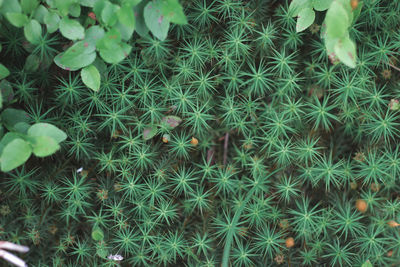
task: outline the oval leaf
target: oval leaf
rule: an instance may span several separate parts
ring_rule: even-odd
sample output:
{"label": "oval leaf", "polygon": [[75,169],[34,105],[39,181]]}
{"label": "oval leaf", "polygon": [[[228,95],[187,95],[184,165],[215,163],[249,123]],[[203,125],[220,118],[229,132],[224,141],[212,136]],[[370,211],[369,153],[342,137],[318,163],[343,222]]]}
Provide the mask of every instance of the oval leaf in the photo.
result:
{"label": "oval leaf", "polygon": [[27,16],[25,14],[19,13],[12,13],[10,12],[5,14],[6,17],[11,24],[16,27],[21,27],[25,26],[28,22],[29,21]]}
{"label": "oval leaf", "polygon": [[45,24],[44,19],[45,17],[49,12],[45,6],[41,5],[35,10],[34,15],[34,19],[36,19],[39,23],[44,24]]}
{"label": "oval leaf", "polygon": [[148,140],[154,137],[157,133],[157,127],[153,125],[153,126],[146,127],[143,131],[143,138],[144,140]]}
{"label": "oval leaf", "polygon": [[183,11],[183,7],[181,5],[178,0],[164,0],[162,3],[162,14],[168,18],[170,22],[178,24],[187,24],[187,19]]}
{"label": "oval leaf", "polygon": [[100,74],[97,68],[93,65],[89,65],[81,70],[81,77],[84,84],[91,89],[95,91],[98,91],[100,87]]}
{"label": "oval leaf", "polygon": [[25,62],[24,69],[29,72],[33,72],[37,70],[38,69],[40,64],[40,60],[38,56],[33,54],[32,54],[27,57]]}
{"label": "oval leaf", "polygon": [[292,0],[289,6],[289,13],[294,17],[296,17],[300,12],[303,8],[312,8],[311,2],[308,0]]}
{"label": "oval leaf", "polygon": [[95,228],[95,230],[94,228],[91,234],[92,238],[92,239],[96,241],[100,241],[103,240],[104,236],[104,232],[99,228]]}
{"label": "oval leaf", "polygon": [[318,11],[322,11],[327,10],[330,6],[333,0],[313,0],[313,5],[314,9]]}
{"label": "oval leaf", "polygon": [[35,156],[40,157],[45,157],[53,154],[58,150],[60,149],[60,145],[52,138],[48,136],[36,136],[31,138],[32,141],[31,144],[33,148],[33,152]]}
{"label": "oval leaf", "polygon": [[162,5],[160,0],[156,0],[148,3],[144,9],[144,17],[146,25],[150,30],[155,37],[161,40],[165,40],[167,36],[168,31],[170,24],[169,20],[162,13]]}
{"label": "oval leaf", "polygon": [[178,126],[182,121],[183,120],[179,117],[175,116],[165,116],[167,117],[163,117],[161,121],[161,126],[166,129],[171,130]]}
{"label": "oval leaf", "polygon": [[37,123],[33,125],[28,129],[28,135],[32,137],[41,136],[47,136],[52,138],[58,143],[62,142],[63,141],[67,138],[67,135],[61,130],[55,126],[51,124],[45,123]]}
{"label": "oval leaf", "polygon": [[143,14],[146,2],[143,1],[134,7],[134,13],[136,20],[135,31],[142,37],[148,36],[149,29],[148,28],[146,25]]}
{"label": "oval leaf", "polygon": [[85,36],[85,31],[83,27],[77,20],[71,19],[65,17],[61,19],[60,24],[60,31],[63,36],[68,39],[73,40],[83,39]]}
{"label": "oval leaf", "polygon": [[339,40],[334,47],[334,51],[339,60],[349,67],[354,68],[356,67],[356,46],[354,42],[347,37]]}
{"label": "oval leaf", "polygon": [[39,0],[21,0],[21,6],[24,13],[29,14],[33,12],[39,4]]}
{"label": "oval leaf", "polygon": [[310,8],[305,8],[300,11],[298,15],[298,18],[296,26],[296,31],[299,32],[300,32],[306,29],[314,22],[315,16],[315,12]]}
{"label": "oval leaf", "polygon": [[1,118],[2,122],[6,128],[10,131],[16,130],[14,128],[14,127],[16,123],[22,122],[29,123],[29,116],[25,111],[17,109],[11,108],[6,108],[1,114]]}
{"label": "oval leaf", "polygon": [[7,77],[10,73],[8,69],[2,64],[0,62],[0,79],[3,79]]}
{"label": "oval leaf", "polygon": [[53,12],[49,12],[49,13],[45,15],[44,19],[44,23],[45,23],[47,27],[47,31],[51,33],[56,32],[59,26],[60,19],[59,15]]}
{"label": "oval leaf", "polygon": [[96,26],[92,26],[88,29],[86,30],[84,42],[87,42],[90,48],[94,50],[96,49],[96,45],[97,41],[103,38],[105,34],[105,33],[104,29],[97,25]]}
{"label": "oval leaf", "polygon": [[60,67],[66,70],[74,71],[82,68],[92,64],[96,57],[95,47],[90,45],[88,42],[83,41],[79,41],[69,48],[64,52],[58,55],[54,58],[54,62]]}
{"label": "oval leaf", "polygon": [[17,138],[8,143],[4,148],[0,157],[1,169],[4,173],[12,170],[18,167],[27,161],[32,153],[32,149],[30,145],[25,141],[23,139]]}
{"label": "oval leaf", "polygon": [[328,10],[326,14],[325,22],[326,24],[326,33],[328,38],[343,38],[346,33],[349,26],[349,19],[348,15],[346,11],[342,5],[336,1],[334,1]]}
{"label": "oval leaf", "polygon": [[41,26],[37,20],[33,19],[24,27],[24,33],[25,37],[30,43],[35,44],[39,44],[41,37],[42,31]]}

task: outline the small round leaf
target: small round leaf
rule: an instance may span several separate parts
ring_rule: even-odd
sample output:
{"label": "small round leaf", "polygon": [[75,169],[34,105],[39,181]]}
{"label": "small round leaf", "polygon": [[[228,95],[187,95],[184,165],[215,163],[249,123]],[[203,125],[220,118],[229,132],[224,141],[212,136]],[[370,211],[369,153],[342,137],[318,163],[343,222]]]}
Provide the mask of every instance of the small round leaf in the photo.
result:
{"label": "small round leaf", "polygon": [[98,241],[99,241],[103,240],[104,236],[104,232],[99,228],[95,228],[95,230],[94,228],[91,235],[93,239],[93,240]]}
{"label": "small round leaf", "polygon": [[31,148],[30,144],[23,140],[24,139],[17,138],[12,141],[5,146],[0,157],[1,169],[3,172],[7,172],[12,170],[18,167],[24,163],[28,160],[32,152],[32,148]]}
{"label": "small round leaf", "polygon": [[30,127],[28,131],[28,135],[32,137],[39,136],[47,136],[52,138],[58,143],[62,142],[63,141],[67,138],[67,135],[61,130],[55,126],[51,124],[45,123],[36,123]]}
{"label": "small round leaf", "polygon": [[39,22],[34,19],[32,19],[24,28],[24,34],[26,38],[30,43],[35,44],[39,44],[41,37],[42,33],[42,29],[40,24],[39,23]]}

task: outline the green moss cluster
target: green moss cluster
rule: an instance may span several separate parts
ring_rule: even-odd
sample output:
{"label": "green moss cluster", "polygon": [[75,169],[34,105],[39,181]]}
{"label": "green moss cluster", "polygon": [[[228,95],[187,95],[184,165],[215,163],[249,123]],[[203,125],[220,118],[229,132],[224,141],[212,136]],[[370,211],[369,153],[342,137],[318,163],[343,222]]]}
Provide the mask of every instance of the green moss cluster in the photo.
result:
{"label": "green moss cluster", "polygon": [[[130,42],[133,48],[129,56],[119,64],[109,65],[102,72],[102,83],[98,92],[85,88],[78,73],[62,70],[48,63],[68,43],[58,33],[42,35],[39,45],[26,45],[22,32],[4,22],[1,30],[2,60],[11,71],[9,80],[15,94],[13,106],[27,111],[32,123],[43,122],[52,123],[67,133],[67,139],[58,153],[45,159],[32,158],[23,166],[11,172],[0,174],[0,239],[27,245],[32,249],[24,258],[32,266],[188,266],[220,266],[224,257],[229,266],[360,266],[368,260],[375,266],[397,266],[400,261],[400,233],[396,223],[400,223],[400,153],[399,144],[400,128],[399,97],[400,2],[385,0],[365,1],[358,20],[350,30],[350,36],[357,44],[357,62],[354,70],[342,64],[331,65],[319,32],[325,14],[317,13],[315,24],[302,33],[296,33],[296,20],[288,11],[288,1],[260,0],[196,0],[183,2],[189,23],[185,25],[173,25],[166,40],[135,36]],[[37,55],[42,67],[33,73],[24,63],[29,52]],[[167,115],[183,119],[177,127],[166,127],[162,122]],[[146,141],[143,137],[144,130],[157,124],[155,136]],[[122,262],[107,258],[110,254],[123,256]],[[368,208],[357,205],[358,199]]]}

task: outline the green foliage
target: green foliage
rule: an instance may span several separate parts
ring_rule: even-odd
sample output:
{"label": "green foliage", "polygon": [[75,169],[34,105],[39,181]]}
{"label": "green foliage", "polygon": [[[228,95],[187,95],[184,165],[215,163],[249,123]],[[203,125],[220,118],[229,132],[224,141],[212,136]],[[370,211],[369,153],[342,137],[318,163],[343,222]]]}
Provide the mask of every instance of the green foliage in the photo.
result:
{"label": "green foliage", "polygon": [[11,108],[5,108],[0,115],[2,125],[9,131],[4,134],[4,129],[2,138],[0,141],[0,159],[1,171],[8,172],[18,167],[23,164],[28,160],[32,153],[38,157],[45,157],[53,154],[60,149],[59,143],[63,142],[67,137],[65,133],[52,124],[46,123],[36,123],[32,125],[29,124],[30,120],[28,114],[22,110]]}
{"label": "green foliage", "polygon": [[[83,69],[94,62],[98,53],[101,59],[110,64],[116,64],[122,61],[130,52],[132,48],[128,43],[132,36],[138,23],[138,33],[143,36],[150,30],[154,36],[161,40],[166,38],[170,23],[187,24],[187,20],[182,7],[177,0],[167,0],[139,1],[119,0],[115,3],[109,0],[87,1],[70,0],[62,1],[55,0],[41,1],[12,0],[1,4],[0,12],[14,27],[23,27],[25,39],[33,45],[40,45],[43,34],[41,24],[46,25],[47,33],[53,33],[58,30],[64,38],[75,41],[65,52],[60,53],[54,58],[54,62],[60,67],[69,71],[74,71],[82,69],[84,78],[83,81],[86,86],[97,91],[100,77],[92,66],[89,73],[87,68]],[[6,67],[0,65],[4,70],[0,70],[0,79],[4,78],[8,75]],[[87,15],[81,12],[82,8],[87,11]]]}
{"label": "green foliage", "polygon": [[[309,27],[315,21],[315,14],[314,10],[321,11],[327,10],[325,19],[322,28],[322,37],[325,41],[326,50],[332,63],[342,62],[346,65],[353,68],[356,66],[356,44],[350,39],[349,32],[349,27],[354,24],[360,13],[363,3],[364,2],[358,3],[358,0],[351,1],[347,0],[340,0],[336,1],[328,0],[293,0],[289,7],[289,11],[292,16],[297,18],[296,31],[299,32],[303,31]],[[350,2],[354,2],[355,8]]]}

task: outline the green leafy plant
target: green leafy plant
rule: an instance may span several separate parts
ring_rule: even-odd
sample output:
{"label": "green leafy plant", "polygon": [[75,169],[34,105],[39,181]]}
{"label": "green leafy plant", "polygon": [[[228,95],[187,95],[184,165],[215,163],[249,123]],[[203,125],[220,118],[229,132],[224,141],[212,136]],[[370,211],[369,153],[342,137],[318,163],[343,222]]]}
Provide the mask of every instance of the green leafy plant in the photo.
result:
{"label": "green leafy plant", "polygon": [[331,0],[293,0],[289,7],[289,12],[295,17],[297,17],[296,31],[299,32],[303,31],[309,27],[315,20],[315,14],[314,10],[319,11],[323,11],[327,10],[325,19],[323,25],[321,35],[325,42],[327,53],[331,62],[335,64],[342,62],[346,65],[353,68],[356,66],[356,45],[350,38],[349,33],[349,29],[357,19],[361,11],[363,4],[363,2],[344,0],[335,1]]}
{"label": "green leafy plant", "polygon": [[[51,0],[42,1],[38,0],[12,0],[1,2],[0,11],[14,27],[23,28],[25,39],[33,45],[42,45],[44,36],[42,24],[46,26],[47,32],[53,33],[58,30],[64,38],[74,42],[66,51],[58,54],[53,61],[60,67],[69,71],[76,71],[81,69],[82,80],[87,87],[95,91],[99,90],[99,86],[101,78],[99,71],[103,63],[116,64],[122,61],[130,52],[132,47],[128,42],[136,29],[141,36],[147,36],[149,29],[153,35],[161,40],[166,39],[170,23],[186,24],[187,20],[182,7],[177,0],[165,0],[141,1],[121,0],[114,2],[106,0],[89,1],[69,0],[65,1]],[[0,65],[0,78],[6,78],[9,72],[4,65]],[[82,12],[89,10],[88,15]]]}
{"label": "green leafy plant", "polygon": [[55,126],[47,123],[36,123],[32,125],[29,124],[29,115],[21,110],[10,108],[7,109],[3,110],[0,116],[2,125],[4,125],[8,131],[4,135],[0,141],[0,159],[1,169],[3,172],[7,172],[18,167],[27,161],[32,154],[38,157],[45,157],[53,154],[61,148],[59,144],[67,138],[66,134]]}

